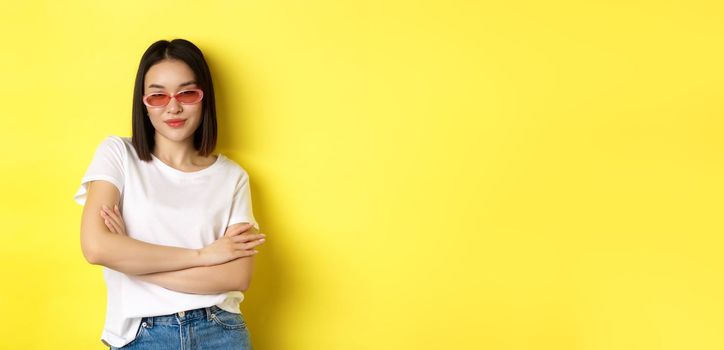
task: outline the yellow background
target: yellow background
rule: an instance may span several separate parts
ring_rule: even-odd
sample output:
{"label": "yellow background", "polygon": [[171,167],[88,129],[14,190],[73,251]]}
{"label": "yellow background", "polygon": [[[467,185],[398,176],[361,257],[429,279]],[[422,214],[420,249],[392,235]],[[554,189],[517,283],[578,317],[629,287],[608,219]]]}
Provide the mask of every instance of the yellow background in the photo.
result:
{"label": "yellow background", "polygon": [[221,151],[250,172],[255,215],[269,238],[258,256],[254,280],[242,306],[256,350],[269,349],[724,349],[723,160],[722,81],[724,77],[724,7],[719,1],[169,1],[3,2],[0,14],[0,115],[2,122],[1,238],[0,349],[102,349],[100,335],[105,315],[105,288],[100,267],[85,262],[78,243],[81,207],[71,200],[99,142],[109,134],[129,136],[133,80],[142,53],[154,40],[181,37],[193,41],[206,53],[217,89]]}

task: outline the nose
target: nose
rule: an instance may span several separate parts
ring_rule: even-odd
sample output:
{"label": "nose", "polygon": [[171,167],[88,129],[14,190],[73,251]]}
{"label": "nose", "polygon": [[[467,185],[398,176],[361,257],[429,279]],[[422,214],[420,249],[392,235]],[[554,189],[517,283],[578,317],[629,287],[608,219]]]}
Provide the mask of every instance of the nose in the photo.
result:
{"label": "nose", "polygon": [[172,97],[169,102],[167,106],[167,112],[174,114],[176,114],[182,112],[182,107],[180,103],[173,97]]}

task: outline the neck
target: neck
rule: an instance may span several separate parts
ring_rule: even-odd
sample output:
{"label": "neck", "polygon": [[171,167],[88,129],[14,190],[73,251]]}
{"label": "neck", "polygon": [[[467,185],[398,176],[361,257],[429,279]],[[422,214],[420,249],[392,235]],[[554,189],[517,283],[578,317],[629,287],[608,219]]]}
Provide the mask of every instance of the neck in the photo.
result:
{"label": "neck", "polygon": [[198,157],[198,151],[193,148],[193,136],[181,141],[170,140],[156,133],[154,137],[155,141],[154,149],[152,152],[156,157],[171,165],[175,166],[192,165]]}

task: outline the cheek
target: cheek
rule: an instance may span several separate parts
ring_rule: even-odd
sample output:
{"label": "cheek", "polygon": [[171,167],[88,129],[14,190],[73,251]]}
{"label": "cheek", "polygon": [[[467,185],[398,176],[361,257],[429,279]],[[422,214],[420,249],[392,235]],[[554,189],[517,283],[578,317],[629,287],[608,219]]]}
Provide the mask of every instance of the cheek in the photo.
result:
{"label": "cheek", "polygon": [[198,104],[186,106],[189,107],[189,112],[193,113],[195,115],[201,115],[203,109],[202,104]]}
{"label": "cheek", "polygon": [[187,111],[189,116],[193,118],[198,119],[200,120],[202,116],[203,110],[200,106],[195,106],[194,104],[193,108],[189,108]]}
{"label": "cheek", "polygon": [[158,121],[162,119],[161,114],[162,116],[162,112],[159,112],[161,111],[150,109],[152,110],[147,110],[147,114],[149,118],[152,122],[152,124],[156,124]]}

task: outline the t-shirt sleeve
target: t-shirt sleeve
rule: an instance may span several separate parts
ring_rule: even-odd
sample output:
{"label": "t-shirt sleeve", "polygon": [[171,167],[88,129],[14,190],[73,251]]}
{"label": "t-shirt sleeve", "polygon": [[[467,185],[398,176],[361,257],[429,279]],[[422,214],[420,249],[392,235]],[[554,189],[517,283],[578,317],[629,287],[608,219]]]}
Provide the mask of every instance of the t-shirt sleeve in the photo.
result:
{"label": "t-shirt sleeve", "polygon": [[78,190],[74,196],[74,200],[80,205],[84,205],[87,197],[88,183],[95,180],[104,180],[109,182],[116,186],[122,194],[125,177],[125,173],[126,149],[123,141],[117,136],[109,136],[101,142],[97,148],[88,168],[81,180],[81,184]]}
{"label": "t-shirt sleeve", "polygon": [[252,209],[251,193],[248,174],[243,170],[236,185],[232,201],[230,218],[228,226],[230,226],[237,223],[246,222],[252,223],[255,228],[259,231],[259,226],[254,217]]}

